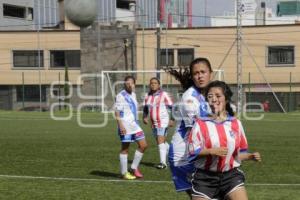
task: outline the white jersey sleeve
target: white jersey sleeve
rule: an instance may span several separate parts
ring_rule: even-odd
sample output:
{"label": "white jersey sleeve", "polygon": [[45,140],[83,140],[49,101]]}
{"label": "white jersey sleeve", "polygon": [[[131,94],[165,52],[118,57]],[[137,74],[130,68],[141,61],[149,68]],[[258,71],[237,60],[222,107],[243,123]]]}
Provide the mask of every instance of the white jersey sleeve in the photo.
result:
{"label": "white jersey sleeve", "polygon": [[119,93],[116,97],[114,106],[114,110],[120,112],[124,111],[124,97]]}

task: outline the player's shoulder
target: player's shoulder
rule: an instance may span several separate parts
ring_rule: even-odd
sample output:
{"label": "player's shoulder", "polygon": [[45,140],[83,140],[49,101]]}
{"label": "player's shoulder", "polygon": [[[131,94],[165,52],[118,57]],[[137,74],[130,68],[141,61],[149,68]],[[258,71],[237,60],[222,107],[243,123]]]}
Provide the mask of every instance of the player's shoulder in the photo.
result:
{"label": "player's shoulder", "polygon": [[232,123],[236,123],[239,127],[242,126],[242,123],[240,119],[239,119],[235,116],[229,116],[227,121],[230,121]]}
{"label": "player's shoulder", "polygon": [[126,95],[126,91],[124,90],[120,91],[116,96],[116,98],[122,98]]}
{"label": "player's shoulder", "polygon": [[161,90],[160,92],[161,96],[169,96],[169,93],[165,91]]}
{"label": "player's shoulder", "polygon": [[192,87],[189,88],[189,89],[184,92],[182,96],[182,100],[194,99],[195,98],[195,94],[197,91]]}

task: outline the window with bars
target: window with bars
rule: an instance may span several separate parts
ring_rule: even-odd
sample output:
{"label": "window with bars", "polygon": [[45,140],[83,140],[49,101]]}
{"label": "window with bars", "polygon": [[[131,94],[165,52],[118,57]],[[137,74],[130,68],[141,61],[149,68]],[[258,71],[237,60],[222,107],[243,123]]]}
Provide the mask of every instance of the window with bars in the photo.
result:
{"label": "window with bars", "polygon": [[33,8],[29,7],[17,6],[18,5],[3,4],[3,16],[6,17],[11,17],[18,18],[22,19],[33,20]]}
{"label": "window with bars", "polygon": [[14,68],[18,68],[19,67],[24,68],[28,67],[29,68],[33,68],[44,67],[44,61],[43,63],[44,55],[42,50],[38,51],[39,50],[13,50],[13,66]]}
{"label": "window with bars", "polygon": [[[23,86],[18,86],[16,87],[17,97],[17,102],[22,102],[24,99],[24,102],[39,102],[40,100],[40,86],[38,85],[27,85]],[[41,98],[42,102],[46,102],[46,87],[47,86],[43,85],[41,87]]]}
{"label": "window with bars", "polygon": [[178,54],[177,56],[178,60],[178,66],[189,66],[189,65],[194,58],[194,49],[192,48],[189,48],[185,49],[179,49],[177,50]]}
{"label": "window with bars", "polygon": [[269,46],[268,49],[268,66],[290,66],[295,64],[295,47],[293,46]]}
{"label": "window with bars", "polygon": [[161,49],[160,61],[160,65],[163,67],[164,66],[174,66],[174,49]]}

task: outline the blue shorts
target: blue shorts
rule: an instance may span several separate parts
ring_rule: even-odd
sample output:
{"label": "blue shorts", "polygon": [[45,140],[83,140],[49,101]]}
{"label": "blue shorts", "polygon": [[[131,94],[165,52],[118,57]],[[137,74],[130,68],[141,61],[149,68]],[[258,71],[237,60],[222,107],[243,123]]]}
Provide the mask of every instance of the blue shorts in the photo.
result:
{"label": "blue shorts", "polygon": [[156,127],[152,129],[153,133],[153,134],[155,137],[160,136],[165,136],[166,138],[167,134],[167,129],[169,128],[158,128]]}
{"label": "blue shorts", "polygon": [[170,163],[170,168],[172,175],[172,179],[174,183],[175,187],[175,188],[177,192],[184,191],[191,189],[192,185],[190,179],[191,175],[195,172],[195,168],[193,163],[181,166],[174,166],[174,164]]}
{"label": "blue shorts", "polygon": [[129,141],[129,143],[141,140],[145,138],[144,132],[140,131],[142,132],[140,132],[133,134],[129,134],[121,135],[119,134],[121,142],[124,143],[128,143]]}
{"label": "blue shorts", "polygon": [[[175,166],[174,159],[175,155],[174,154],[174,147],[172,142],[169,149],[168,159],[172,176],[173,183],[174,181],[175,188],[177,192],[184,191],[188,190],[192,188],[191,179],[192,175],[196,170],[194,166],[194,163],[187,163],[180,166]],[[178,145],[177,148],[179,148]]]}

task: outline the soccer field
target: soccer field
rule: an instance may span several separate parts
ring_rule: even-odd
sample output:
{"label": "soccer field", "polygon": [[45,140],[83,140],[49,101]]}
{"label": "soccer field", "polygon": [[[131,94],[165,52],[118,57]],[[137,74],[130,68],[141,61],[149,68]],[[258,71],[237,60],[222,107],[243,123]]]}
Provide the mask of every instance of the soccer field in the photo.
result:
{"label": "soccer field", "polygon": [[[145,178],[137,181],[122,181],[119,176],[119,153],[120,143],[116,131],[116,123],[110,116],[107,127],[101,128],[83,128],[78,125],[75,115],[70,121],[56,121],[51,118],[49,113],[27,112],[1,112],[0,114],[0,124],[1,128],[0,139],[0,199],[18,200],[23,199],[29,200],[36,199],[61,199],[65,200],[72,199],[120,199],[124,200],[155,199],[187,199],[187,195],[175,192],[169,170],[157,170],[154,166],[159,160],[157,147],[151,134],[150,127],[143,126],[149,146],[140,166]],[[255,121],[242,120],[244,125],[251,151],[259,151],[262,155],[263,163],[245,162],[242,168],[246,174],[247,189],[250,200],[265,200],[300,199],[300,113],[291,113],[289,114],[266,114],[263,120]],[[103,115],[94,113],[84,113],[82,117],[84,122],[88,124],[100,123]],[[133,159],[133,153],[136,146],[132,144],[129,160]],[[169,141],[173,131],[169,130]],[[58,115],[67,115],[63,112]]]}

